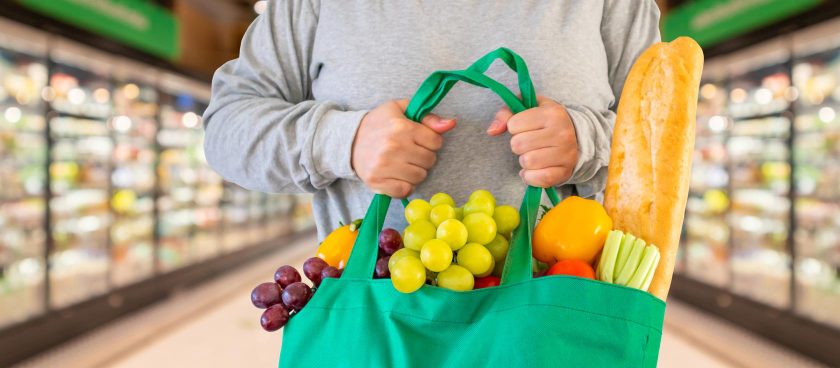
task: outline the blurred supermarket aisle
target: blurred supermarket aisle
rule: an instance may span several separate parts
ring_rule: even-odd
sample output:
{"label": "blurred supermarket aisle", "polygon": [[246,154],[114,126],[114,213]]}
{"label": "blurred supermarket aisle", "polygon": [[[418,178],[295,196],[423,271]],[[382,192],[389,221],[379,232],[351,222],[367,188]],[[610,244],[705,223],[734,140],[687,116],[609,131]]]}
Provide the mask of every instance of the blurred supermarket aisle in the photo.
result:
{"label": "blurred supermarket aisle", "polygon": [[[264,281],[277,265],[287,263],[298,266],[310,255],[315,239],[307,236],[242,269],[91,334],[23,363],[20,367],[100,367],[127,368],[199,366],[204,367],[271,367],[276,365],[282,338],[280,333],[269,334],[262,331],[257,322],[259,312],[250,304],[248,293],[254,284]],[[821,367],[816,364],[740,329],[672,300],[669,305],[660,358],[660,367],[702,368],[779,367]]]}

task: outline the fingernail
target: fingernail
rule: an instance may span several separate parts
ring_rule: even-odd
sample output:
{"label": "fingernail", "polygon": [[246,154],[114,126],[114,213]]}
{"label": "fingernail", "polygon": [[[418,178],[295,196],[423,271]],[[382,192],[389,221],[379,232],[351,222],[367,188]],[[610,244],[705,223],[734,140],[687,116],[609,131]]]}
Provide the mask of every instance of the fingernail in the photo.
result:
{"label": "fingernail", "polygon": [[501,123],[499,120],[493,120],[489,127],[488,126],[487,132],[495,132],[500,127]]}

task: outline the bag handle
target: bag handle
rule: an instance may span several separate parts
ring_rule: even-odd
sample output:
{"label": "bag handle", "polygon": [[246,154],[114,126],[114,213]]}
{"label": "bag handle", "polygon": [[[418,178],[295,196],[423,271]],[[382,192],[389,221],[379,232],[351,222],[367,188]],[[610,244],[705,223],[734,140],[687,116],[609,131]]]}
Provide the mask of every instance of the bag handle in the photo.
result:
{"label": "bag handle", "polygon": [[[409,119],[418,122],[435,107],[439,104],[456,82],[461,81],[492,90],[505,102],[512,112],[517,113],[536,106],[536,97],[526,64],[518,55],[506,48],[500,48],[489,53],[478,60],[465,70],[455,71],[435,71],[421,85],[410,101],[405,114]],[[528,186],[519,211],[521,220],[520,225],[513,234],[502,278],[502,285],[532,279],[531,236],[534,227],[543,189]],[[378,235],[382,229],[391,200],[389,196],[377,193],[371,202],[364,219],[343,275],[349,278],[371,279],[375,268],[376,257],[378,252]],[[517,73],[520,90],[523,95],[522,101],[506,87],[483,74],[496,59],[501,59]],[[545,189],[552,203],[556,205],[559,200],[555,187]]]}

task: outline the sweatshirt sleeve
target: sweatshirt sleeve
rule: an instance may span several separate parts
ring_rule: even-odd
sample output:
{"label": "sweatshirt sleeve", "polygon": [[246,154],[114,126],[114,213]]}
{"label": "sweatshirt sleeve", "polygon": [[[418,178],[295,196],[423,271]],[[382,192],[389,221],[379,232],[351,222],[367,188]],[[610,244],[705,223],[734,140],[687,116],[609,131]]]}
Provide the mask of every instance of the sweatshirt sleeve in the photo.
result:
{"label": "sweatshirt sleeve", "polygon": [[611,139],[615,118],[615,113],[627,74],[637,58],[647,47],[660,40],[659,25],[660,12],[654,0],[629,1],[625,0],[605,0],[601,28],[601,36],[608,64],[608,74],[615,102],[608,110],[598,110],[578,105],[570,105],[566,106],[576,131],[578,143],[578,161],[572,176],[565,184],[573,184],[578,194],[584,197],[594,197],[605,189],[610,150]]}
{"label": "sweatshirt sleeve", "polygon": [[312,51],[318,20],[318,5],[309,0],[268,1],[268,9],[253,22],[243,37],[240,50],[240,57],[225,64],[213,76],[211,102],[204,115],[205,140],[204,149],[209,164],[226,179],[248,189],[269,192],[314,192],[339,179],[357,178],[350,164],[353,139],[360,122],[366,111],[344,111],[334,103],[313,100],[311,94],[311,74]]}

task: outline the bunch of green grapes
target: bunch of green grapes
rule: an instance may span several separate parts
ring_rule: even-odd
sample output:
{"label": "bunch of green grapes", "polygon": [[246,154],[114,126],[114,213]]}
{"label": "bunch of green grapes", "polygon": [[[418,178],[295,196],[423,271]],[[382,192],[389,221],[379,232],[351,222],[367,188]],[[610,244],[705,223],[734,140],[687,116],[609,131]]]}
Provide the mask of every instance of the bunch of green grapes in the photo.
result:
{"label": "bunch of green grapes", "polygon": [[408,225],[402,235],[404,247],[393,254],[389,260],[389,269],[394,287],[404,293],[414,292],[426,283],[458,291],[466,291],[478,287],[498,285],[498,280],[484,280],[488,278],[496,279],[500,276],[507,253],[512,232],[520,224],[520,217],[517,210],[507,205],[496,206],[496,199],[488,190],[477,190],[471,194],[467,202],[459,208],[451,196],[445,193],[437,193],[428,200],[414,199],[405,208],[405,215]]}

